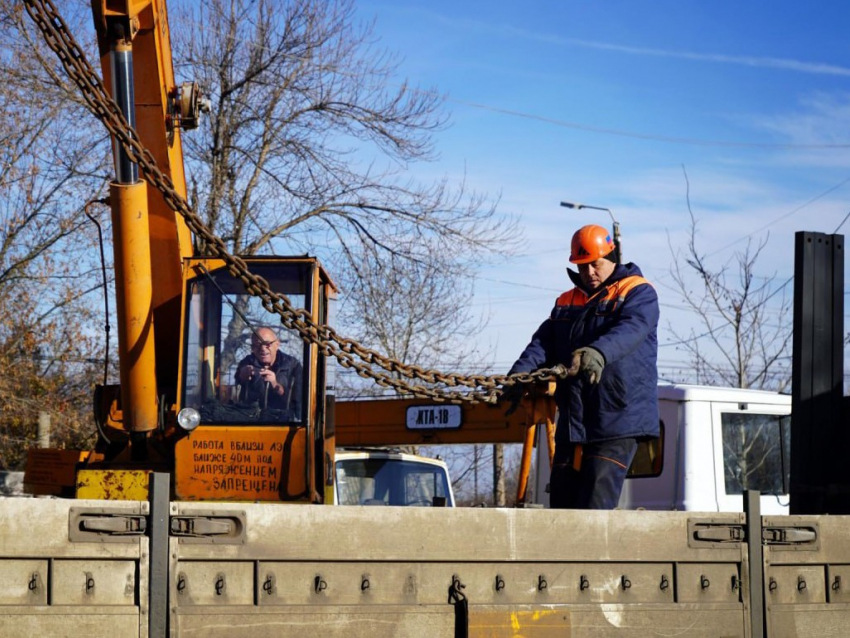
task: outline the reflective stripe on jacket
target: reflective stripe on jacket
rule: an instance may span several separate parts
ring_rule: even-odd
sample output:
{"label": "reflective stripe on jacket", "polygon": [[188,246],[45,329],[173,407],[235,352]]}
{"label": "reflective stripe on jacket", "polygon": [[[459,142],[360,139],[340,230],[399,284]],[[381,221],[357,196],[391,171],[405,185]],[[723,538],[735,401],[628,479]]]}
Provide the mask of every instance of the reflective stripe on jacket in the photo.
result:
{"label": "reflective stripe on jacket", "polygon": [[560,295],[549,318],[541,326],[509,372],[528,372],[560,363],[569,366],[572,359],[572,352],[581,347],[592,347],[602,352],[606,363],[598,385],[589,384],[581,375],[558,382],[555,396],[559,411],[556,441],[595,442],[629,437],[658,436],[659,430],[657,399],[657,326],[659,313],[657,293],[635,264],[618,265],[603,286],[592,294],[584,289],[576,273],[568,271],[577,287]]}

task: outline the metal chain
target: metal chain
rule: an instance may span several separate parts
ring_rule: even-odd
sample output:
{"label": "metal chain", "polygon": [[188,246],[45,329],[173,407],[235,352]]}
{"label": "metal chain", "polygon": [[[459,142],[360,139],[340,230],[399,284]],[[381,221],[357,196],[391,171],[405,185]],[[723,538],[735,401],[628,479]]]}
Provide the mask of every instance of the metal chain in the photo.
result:
{"label": "metal chain", "polygon": [[[88,107],[120,144],[148,181],[161,192],[167,204],[184,218],[188,227],[205,245],[213,257],[221,258],[232,275],[242,280],[248,293],[260,298],[264,309],[280,316],[282,325],[297,332],[304,341],[317,345],[324,355],[335,357],[342,367],[353,370],[361,377],[371,379],[380,386],[394,389],[400,393],[442,402],[495,402],[504,387],[559,379],[568,376],[564,366],[510,375],[465,375],[446,373],[407,364],[381,354],[339,334],[329,326],[317,324],[306,310],[294,307],[286,296],[272,290],[264,278],[250,272],[244,260],[228,252],[224,242],[209,229],[176,189],[169,176],[160,170],[152,154],[143,146],[71,34],[51,0],[24,0],[28,13],[41,31],[48,45],[58,56],[71,80],[78,86]],[[421,381],[431,386],[408,382],[402,378]],[[469,388],[452,392],[444,388]],[[378,366],[386,372],[375,371],[371,366]]]}

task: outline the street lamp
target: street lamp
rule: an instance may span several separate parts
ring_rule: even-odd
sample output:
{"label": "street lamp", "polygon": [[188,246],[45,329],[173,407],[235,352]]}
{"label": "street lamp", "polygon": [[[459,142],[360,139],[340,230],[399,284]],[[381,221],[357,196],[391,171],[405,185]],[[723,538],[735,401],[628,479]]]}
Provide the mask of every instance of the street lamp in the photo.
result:
{"label": "street lamp", "polygon": [[622,263],[622,250],[619,223],[615,218],[611,210],[607,208],[577,203],[563,201],[559,204],[564,207],[577,210],[588,209],[603,211],[607,212],[611,218],[613,227],[613,241],[615,246],[614,255],[617,264]]}

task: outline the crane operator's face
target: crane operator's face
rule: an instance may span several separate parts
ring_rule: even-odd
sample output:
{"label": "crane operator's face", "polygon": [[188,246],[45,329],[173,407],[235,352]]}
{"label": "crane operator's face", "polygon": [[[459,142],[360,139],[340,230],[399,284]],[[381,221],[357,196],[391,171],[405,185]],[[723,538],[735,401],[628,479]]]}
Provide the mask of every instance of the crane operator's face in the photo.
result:
{"label": "crane operator's face", "polygon": [[612,274],[617,264],[605,258],[600,258],[592,262],[585,264],[578,264],[577,266],[581,280],[585,287],[593,291],[600,287]]}
{"label": "crane operator's face", "polygon": [[274,332],[267,328],[261,328],[251,337],[253,354],[264,367],[269,367],[274,363],[279,344],[279,342]]}

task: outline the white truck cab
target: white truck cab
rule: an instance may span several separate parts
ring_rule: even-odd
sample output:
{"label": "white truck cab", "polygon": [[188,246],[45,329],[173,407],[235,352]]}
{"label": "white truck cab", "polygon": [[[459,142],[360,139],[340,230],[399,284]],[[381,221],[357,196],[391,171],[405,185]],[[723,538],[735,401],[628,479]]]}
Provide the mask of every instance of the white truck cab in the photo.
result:
{"label": "white truck cab", "polygon": [[442,460],[404,453],[380,449],[337,449],[335,456],[335,505],[439,506],[454,507],[455,503],[446,463]]}
{"label": "white truck cab", "polygon": [[[625,483],[619,504],[620,509],[677,510],[719,512],[743,511],[743,492],[746,488],[761,492],[761,510],[764,515],[788,514],[789,506],[791,396],[767,391],[678,384],[658,386],[658,393],[661,436],[657,441],[645,442],[640,446]],[[538,465],[536,500],[547,505],[548,462]],[[547,459],[545,437],[541,437],[538,458]]]}
{"label": "white truck cab", "polygon": [[[689,385],[659,385],[658,392],[662,437],[651,469],[646,464],[648,458],[637,458],[620,500],[620,507],[626,509],[710,511],[743,511],[743,490],[752,489],[761,492],[761,512],[767,515],[788,513],[791,396],[766,391]],[[646,457],[647,447],[642,450]]]}

